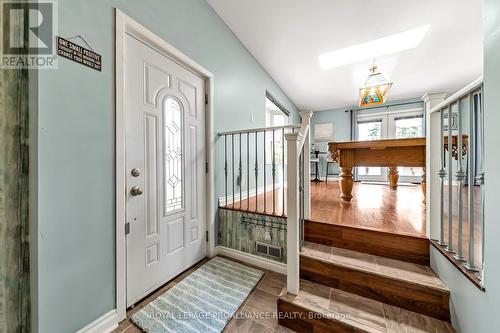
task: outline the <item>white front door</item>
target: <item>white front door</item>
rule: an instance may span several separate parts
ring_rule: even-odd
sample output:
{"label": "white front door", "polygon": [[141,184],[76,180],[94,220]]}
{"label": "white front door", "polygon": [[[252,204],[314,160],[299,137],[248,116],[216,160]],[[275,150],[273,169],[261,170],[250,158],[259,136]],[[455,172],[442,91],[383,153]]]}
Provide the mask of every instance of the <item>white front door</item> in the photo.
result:
{"label": "white front door", "polygon": [[126,216],[129,232],[126,239],[127,253],[127,306],[131,305],[184,270],[205,257],[205,220],[205,80],[132,36],[126,35],[125,69],[126,154],[127,192]]}

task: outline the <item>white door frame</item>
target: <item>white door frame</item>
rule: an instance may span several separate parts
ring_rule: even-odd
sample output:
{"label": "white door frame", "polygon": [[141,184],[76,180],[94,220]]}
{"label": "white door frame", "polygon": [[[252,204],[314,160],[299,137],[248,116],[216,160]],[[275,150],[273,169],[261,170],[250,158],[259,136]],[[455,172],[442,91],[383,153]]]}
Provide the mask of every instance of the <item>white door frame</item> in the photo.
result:
{"label": "white door frame", "polygon": [[205,116],[205,128],[206,162],[208,166],[208,172],[206,176],[206,187],[207,191],[206,200],[206,230],[208,231],[207,256],[211,257],[215,255],[215,240],[214,236],[215,216],[214,187],[214,157],[213,153],[214,141],[214,119],[213,96],[214,92],[213,79],[213,74],[195,62],[171,45],[116,8],[115,12],[116,28],[115,77],[116,93],[116,140],[115,144],[116,158],[116,268],[116,308],[118,322],[126,318],[126,238],[125,233],[126,211],[126,181],[125,158],[125,97],[124,93],[125,87],[125,36],[129,34],[191,71],[203,77],[206,83],[206,92],[208,99]]}

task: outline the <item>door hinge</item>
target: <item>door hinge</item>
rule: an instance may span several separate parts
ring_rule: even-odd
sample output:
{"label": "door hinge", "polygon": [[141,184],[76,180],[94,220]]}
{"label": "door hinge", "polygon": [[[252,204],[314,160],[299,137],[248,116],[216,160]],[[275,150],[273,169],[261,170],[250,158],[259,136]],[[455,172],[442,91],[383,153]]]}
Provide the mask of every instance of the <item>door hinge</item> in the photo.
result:
{"label": "door hinge", "polygon": [[130,223],[127,222],[125,225],[125,235],[128,235],[130,232]]}
{"label": "door hinge", "polygon": [[206,163],[206,173],[210,172],[209,171],[209,165],[207,161]]}
{"label": "door hinge", "polygon": [[210,241],[209,240],[209,233],[207,229],[206,234],[206,242]]}
{"label": "door hinge", "polygon": [[205,105],[208,105],[208,94],[205,94]]}

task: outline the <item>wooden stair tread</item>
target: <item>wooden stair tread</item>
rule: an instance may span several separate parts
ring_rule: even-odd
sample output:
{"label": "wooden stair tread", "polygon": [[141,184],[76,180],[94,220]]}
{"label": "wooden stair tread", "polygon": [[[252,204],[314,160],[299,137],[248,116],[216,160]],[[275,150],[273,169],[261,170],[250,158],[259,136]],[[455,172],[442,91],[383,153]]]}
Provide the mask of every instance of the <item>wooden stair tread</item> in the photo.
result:
{"label": "wooden stair tread", "polygon": [[305,242],[302,248],[301,255],[340,266],[396,280],[403,282],[422,286],[444,292],[449,293],[449,290],[432,270],[429,266],[417,264],[355,251],[309,242]]}
{"label": "wooden stair tread", "polygon": [[[317,328],[319,332],[335,331],[341,332],[394,333],[404,332],[409,333],[421,333],[425,332],[438,333],[450,333],[455,332],[448,322],[443,321],[413,312],[385,304],[381,302],[329,287],[317,283],[302,279],[299,294],[295,296],[287,293],[285,288],[278,300],[278,311],[290,311],[294,309],[316,314],[316,316],[301,316],[299,320],[303,320],[308,325]],[[290,328],[301,326],[290,321],[282,321],[279,323]]]}

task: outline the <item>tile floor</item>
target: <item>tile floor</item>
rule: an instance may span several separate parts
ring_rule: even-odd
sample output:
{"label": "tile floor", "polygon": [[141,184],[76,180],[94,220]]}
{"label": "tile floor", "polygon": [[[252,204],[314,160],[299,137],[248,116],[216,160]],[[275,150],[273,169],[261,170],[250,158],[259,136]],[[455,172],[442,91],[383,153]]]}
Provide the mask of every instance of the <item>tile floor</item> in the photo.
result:
{"label": "tile floor", "polygon": [[[226,333],[284,333],[293,332],[285,327],[278,325],[276,317],[277,299],[286,283],[286,276],[257,267],[265,273],[265,274],[254,290],[253,290],[237,312],[235,318],[231,319],[223,332]],[[209,259],[204,259],[190,269],[181,274],[149,296],[144,299],[133,308],[127,311],[127,319],[121,322],[118,328],[113,331],[113,333],[139,333],[143,331],[129,319],[133,314],[141,309],[147,304],[153,300],[180,281],[190,273]],[[243,263],[248,266],[254,266]]]}
{"label": "tile floor", "polygon": [[448,290],[443,283],[430,267],[422,265],[387,258],[330,246],[309,242],[305,242],[301,253],[307,256],[316,258],[339,265],[357,269],[366,272],[371,272],[375,274],[413,283],[441,290]]}

